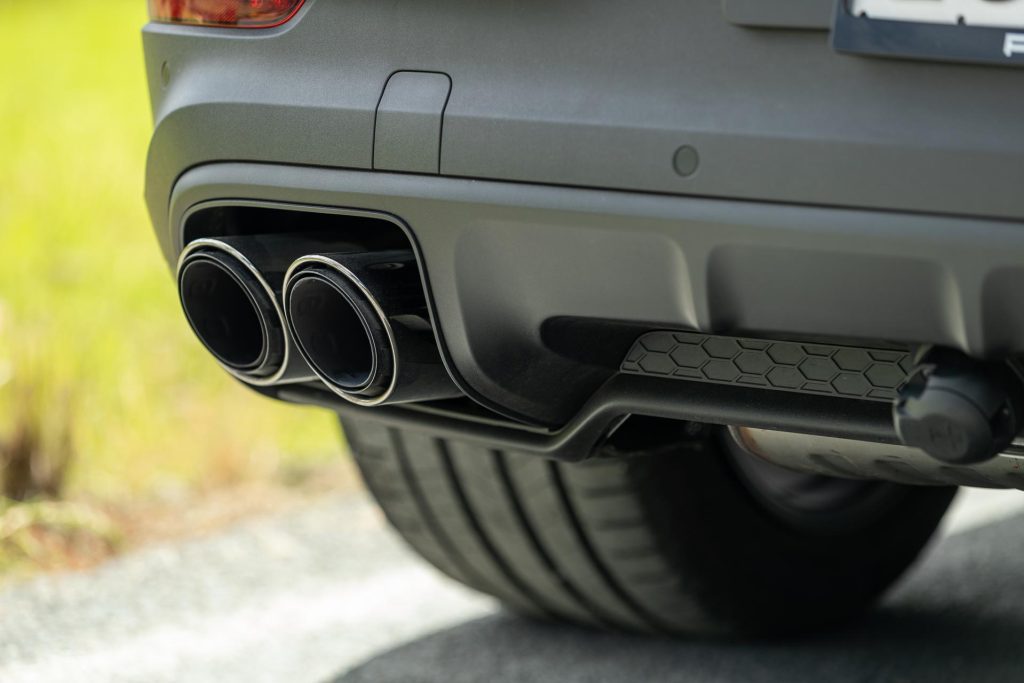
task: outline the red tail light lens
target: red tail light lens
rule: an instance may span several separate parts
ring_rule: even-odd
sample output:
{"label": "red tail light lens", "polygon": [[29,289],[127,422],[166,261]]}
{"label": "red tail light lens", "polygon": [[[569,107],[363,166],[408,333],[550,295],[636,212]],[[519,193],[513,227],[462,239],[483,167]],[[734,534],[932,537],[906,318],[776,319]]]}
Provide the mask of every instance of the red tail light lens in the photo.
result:
{"label": "red tail light lens", "polygon": [[149,0],[150,17],[153,21],[208,26],[244,28],[267,28],[280,25],[291,19],[302,5],[305,0]]}

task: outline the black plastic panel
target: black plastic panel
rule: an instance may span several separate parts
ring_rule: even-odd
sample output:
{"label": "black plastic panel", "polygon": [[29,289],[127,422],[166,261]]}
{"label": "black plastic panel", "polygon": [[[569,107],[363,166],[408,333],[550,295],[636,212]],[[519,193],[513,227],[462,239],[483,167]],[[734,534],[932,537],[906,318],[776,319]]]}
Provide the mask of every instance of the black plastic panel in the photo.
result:
{"label": "black plastic panel", "polygon": [[773,390],[888,402],[895,398],[898,387],[904,382],[912,367],[911,351],[741,338],[685,332],[658,331],[647,334],[638,339],[622,364],[621,371],[625,373]]}

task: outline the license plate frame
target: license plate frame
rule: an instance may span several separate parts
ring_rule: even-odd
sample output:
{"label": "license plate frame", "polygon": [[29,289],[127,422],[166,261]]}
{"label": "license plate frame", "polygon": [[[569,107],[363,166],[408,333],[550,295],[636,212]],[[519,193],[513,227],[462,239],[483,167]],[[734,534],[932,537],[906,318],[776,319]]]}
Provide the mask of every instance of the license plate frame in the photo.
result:
{"label": "license plate frame", "polygon": [[832,32],[832,46],[835,51],[847,54],[956,63],[993,65],[1007,67],[1024,67],[1024,21],[1020,28],[963,25],[874,18],[853,14],[851,0],[838,0]]}

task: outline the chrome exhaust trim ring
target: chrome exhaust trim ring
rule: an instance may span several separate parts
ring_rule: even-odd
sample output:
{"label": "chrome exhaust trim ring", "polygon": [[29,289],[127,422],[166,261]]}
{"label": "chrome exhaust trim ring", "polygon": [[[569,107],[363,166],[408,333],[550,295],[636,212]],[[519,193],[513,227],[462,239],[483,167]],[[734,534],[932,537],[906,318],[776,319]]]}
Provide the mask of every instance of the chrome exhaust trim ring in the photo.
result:
{"label": "chrome exhaust trim ring", "polygon": [[[375,297],[351,270],[330,255],[313,254],[298,258],[286,271],[282,296],[290,336],[297,334],[291,314],[291,295],[297,282],[304,276],[300,273],[314,265],[323,266],[340,275],[360,293],[377,318],[377,322],[384,331],[390,356],[391,376],[386,388],[378,395],[371,397],[365,397],[340,386],[328,376],[312,358],[300,342],[296,341],[296,348],[314,373],[333,393],[354,404],[364,406],[377,406],[387,401],[392,395],[396,387],[400,369],[400,361],[397,353],[394,332],[386,314]],[[378,371],[380,364],[375,355],[371,375]],[[357,312],[360,321],[365,326],[366,322]],[[371,332],[367,329],[367,337],[372,336]],[[339,295],[345,295],[339,291]]]}
{"label": "chrome exhaust trim ring", "polygon": [[[219,251],[227,254],[246,270],[258,284],[261,290],[260,294],[265,294],[278,320],[282,334],[283,352],[279,367],[269,375],[261,376],[237,369],[224,362],[214,353],[215,358],[220,366],[236,378],[248,384],[259,387],[266,387],[279,383],[289,371],[292,355],[290,337],[283,311],[273,290],[258,269],[244,253],[224,241],[213,238],[202,238],[190,242],[180,253],[176,268],[176,279],[183,308],[186,308],[181,292],[181,275],[190,258],[205,249]],[[268,335],[271,330],[265,330]]]}

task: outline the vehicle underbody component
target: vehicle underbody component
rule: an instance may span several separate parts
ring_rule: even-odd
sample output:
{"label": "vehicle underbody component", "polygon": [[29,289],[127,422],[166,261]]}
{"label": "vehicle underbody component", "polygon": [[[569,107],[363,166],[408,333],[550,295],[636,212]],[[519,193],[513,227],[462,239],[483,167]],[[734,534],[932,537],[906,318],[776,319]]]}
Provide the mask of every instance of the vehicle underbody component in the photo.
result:
{"label": "vehicle underbody component", "polygon": [[743,427],[731,428],[734,438],[747,452],[782,467],[834,477],[879,479],[918,485],[966,485],[979,487],[1024,489],[1024,442],[1014,442],[1002,453],[983,462],[966,465],[955,465],[944,463],[916,448],[890,443],[869,442],[822,436]]}
{"label": "vehicle underbody component", "polygon": [[926,349],[916,360],[914,371],[901,388],[894,406],[894,419],[898,435],[904,444],[922,449],[937,459],[950,464],[969,464],[983,462],[1006,449],[1021,430],[1024,417],[1024,386],[1015,364],[979,361],[948,349]]}

